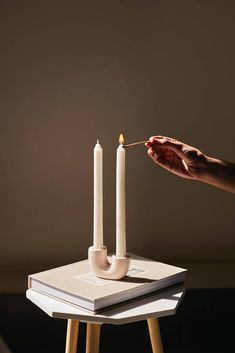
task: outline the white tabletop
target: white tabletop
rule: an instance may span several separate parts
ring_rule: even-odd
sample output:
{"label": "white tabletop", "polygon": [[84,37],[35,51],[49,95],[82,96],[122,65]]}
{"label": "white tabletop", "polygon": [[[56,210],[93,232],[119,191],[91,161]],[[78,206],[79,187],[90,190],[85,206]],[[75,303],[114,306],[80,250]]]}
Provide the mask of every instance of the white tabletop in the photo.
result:
{"label": "white tabletop", "polygon": [[27,290],[26,294],[27,298],[35,304],[50,316],[54,318],[71,319],[75,319],[80,321],[100,323],[118,324],[122,324],[144,320],[149,318],[166,316],[175,314],[175,313],[184,293],[184,286],[179,286],[152,294],[145,297],[140,297],[135,300],[120,305],[105,309],[97,313],[94,313],[84,309],[45,295],[30,289]]}

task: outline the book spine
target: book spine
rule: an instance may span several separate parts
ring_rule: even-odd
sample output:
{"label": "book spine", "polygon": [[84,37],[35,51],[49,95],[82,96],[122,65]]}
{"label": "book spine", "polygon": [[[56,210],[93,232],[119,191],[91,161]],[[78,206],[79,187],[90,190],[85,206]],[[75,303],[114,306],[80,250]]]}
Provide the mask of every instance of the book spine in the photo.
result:
{"label": "book spine", "polygon": [[32,288],[32,281],[31,276],[28,276],[28,288]]}

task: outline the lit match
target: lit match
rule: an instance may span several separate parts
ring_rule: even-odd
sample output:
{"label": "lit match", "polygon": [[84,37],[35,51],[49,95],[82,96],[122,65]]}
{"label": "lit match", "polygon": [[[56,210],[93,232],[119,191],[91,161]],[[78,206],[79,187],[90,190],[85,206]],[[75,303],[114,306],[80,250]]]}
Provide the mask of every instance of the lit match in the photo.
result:
{"label": "lit match", "polygon": [[145,140],[147,141],[142,141],[136,142],[129,144],[124,144],[123,146],[124,148],[131,147],[139,145],[144,144],[149,142],[149,140]]}

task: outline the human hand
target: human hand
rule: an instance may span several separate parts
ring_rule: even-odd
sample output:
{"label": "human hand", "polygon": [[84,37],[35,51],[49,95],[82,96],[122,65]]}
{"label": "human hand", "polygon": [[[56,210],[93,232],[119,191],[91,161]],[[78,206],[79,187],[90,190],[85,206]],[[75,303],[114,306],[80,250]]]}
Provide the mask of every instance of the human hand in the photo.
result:
{"label": "human hand", "polygon": [[204,174],[206,166],[206,161],[207,157],[198,149],[188,145],[173,138],[158,135],[150,137],[149,142],[145,144],[148,149],[148,154],[151,159],[156,163],[171,172],[181,177],[190,179],[201,180]]}

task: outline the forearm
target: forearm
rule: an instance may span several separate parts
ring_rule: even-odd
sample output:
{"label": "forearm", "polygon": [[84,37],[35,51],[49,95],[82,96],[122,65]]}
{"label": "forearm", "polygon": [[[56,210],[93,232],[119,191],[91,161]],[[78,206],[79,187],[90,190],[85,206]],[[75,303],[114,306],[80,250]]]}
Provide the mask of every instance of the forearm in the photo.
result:
{"label": "forearm", "polygon": [[201,181],[222,189],[229,192],[235,193],[235,164],[233,163],[217,159],[206,156],[205,168],[199,179]]}

